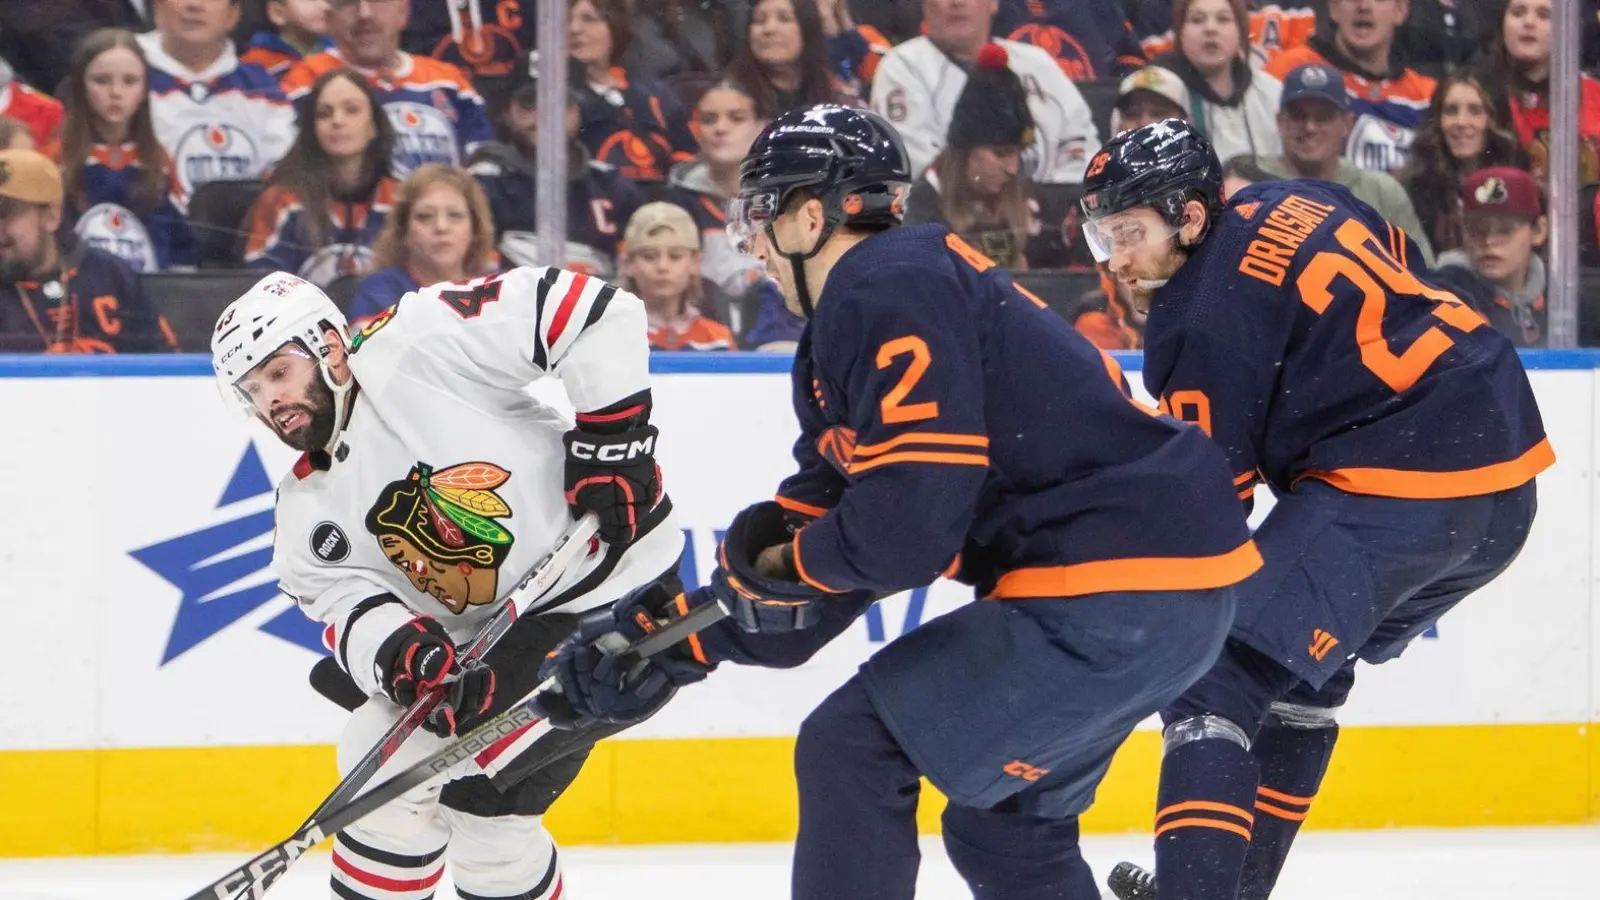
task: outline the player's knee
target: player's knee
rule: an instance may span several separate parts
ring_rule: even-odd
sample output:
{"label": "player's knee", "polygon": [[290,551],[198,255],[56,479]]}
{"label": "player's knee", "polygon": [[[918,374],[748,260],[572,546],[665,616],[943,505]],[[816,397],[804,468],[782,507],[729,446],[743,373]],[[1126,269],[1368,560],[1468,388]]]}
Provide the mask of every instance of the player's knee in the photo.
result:
{"label": "player's knee", "polygon": [[1046,819],[1034,816],[973,809],[953,804],[947,806],[942,818],[944,843],[951,862],[980,900],[1006,900],[1047,897],[1063,900],[1096,900],[1100,896],[1094,885],[1092,872],[1082,858],[1077,817]]}
{"label": "player's knee", "polygon": [[796,776],[803,784],[841,774],[863,749],[873,749],[892,740],[873,709],[859,678],[852,678],[825,699],[803,720],[797,735],[795,751]]}
{"label": "player's knee", "polygon": [[1173,720],[1163,729],[1163,755],[1170,755],[1186,744],[1207,740],[1222,740],[1237,744],[1248,752],[1251,743],[1249,734],[1238,724],[1223,716],[1204,714]]}
{"label": "player's knee", "polygon": [[540,816],[480,816],[443,807],[441,813],[451,830],[448,857],[453,880],[463,898],[514,898],[518,900],[547,900],[560,890],[561,878],[558,854],[554,842],[544,827]]}
{"label": "player's knee", "polygon": [[1337,727],[1336,715],[1337,708],[1297,704],[1281,701],[1271,704],[1267,725],[1305,730]]}

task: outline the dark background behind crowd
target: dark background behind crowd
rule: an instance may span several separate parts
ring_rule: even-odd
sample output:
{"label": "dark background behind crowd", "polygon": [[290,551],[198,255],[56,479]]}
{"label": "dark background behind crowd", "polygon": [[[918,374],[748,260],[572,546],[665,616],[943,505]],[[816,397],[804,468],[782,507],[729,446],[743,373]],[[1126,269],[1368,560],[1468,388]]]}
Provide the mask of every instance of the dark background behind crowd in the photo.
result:
{"label": "dark background behind crowd", "polygon": [[[1412,236],[1440,277],[1522,346],[1546,345],[1551,0],[1320,0],[1269,5],[1237,0],[572,0],[568,5],[569,84],[562,135],[539,135],[534,0],[21,0],[0,4],[0,352],[202,351],[217,311],[268,269],[290,270],[325,287],[355,321],[375,316],[409,289],[549,261],[617,281],[646,301],[653,345],[662,350],[790,349],[801,328],[756,260],[738,253],[723,228],[743,155],[767,120],[788,109],[822,102],[871,106],[899,129],[916,169],[906,220],[943,223],[1002,265],[1103,348],[1138,349],[1143,323],[1121,287],[1098,271],[1082,244],[1076,204],[1087,159],[1115,131],[1178,115],[1203,128],[1224,160],[1229,189],[1279,177],[1339,181]],[[1581,0],[1580,158],[1581,336],[1600,345],[1600,0]],[[536,259],[536,152],[541,137],[568,144],[565,259]]]}

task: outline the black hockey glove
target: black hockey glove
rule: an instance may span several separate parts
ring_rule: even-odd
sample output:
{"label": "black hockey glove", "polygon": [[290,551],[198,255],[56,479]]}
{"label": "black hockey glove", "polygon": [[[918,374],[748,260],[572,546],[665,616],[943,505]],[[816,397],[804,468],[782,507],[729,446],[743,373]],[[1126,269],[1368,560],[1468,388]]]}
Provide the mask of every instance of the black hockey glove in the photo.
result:
{"label": "black hockey glove", "polygon": [[[777,503],[769,501],[751,505],[735,516],[718,551],[718,565],[711,575],[709,588],[742,630],[752,633],[781,634],[809,628],[817,623],[820,613],[818,604],[825,601],[826,593],[802,581],[795,573],[791,545],[795,531],[793,517]],[[769,547],[782,547],[785,574],[777,577],[759,572],[756,562],[758,556]]]}
{"label": "black hockey glove", "polygon": [[399,628],[379,646],[375,659],[380,683],[386,696],[398,705],[409,708],[424,693],[443,686],[448,694],[430,714],[423,727],[441,737],[450,736],[465,728],[487,710],[493,698],[495,683],[493,670],[476,661],[463,666],[458,664],[454,645],[442,625],[432,617],[423,616],[412,620]]}
{"label": "black hockey glove", "polygon": [[636,724],[657,712],[681,686],[703,680],[715,664],[708,660],[697,638],[692,637],[644,660],[614,654],[622,647],[635,642],[701,604],[714,602],[705,590],[677,594],[657,582],[628,593],[609,608],[596,609],[583,617],[576,632],[560,644],[541,668],[540,678],[557,677],[562,693],[546,693],[539,704],[554,727],[579,728],[597,721],[620,725]]}
{"label": "black hockey glove", "polygon": [[654,457],[657,429],[647,423],[650,409],[650,395],[646,392],[602,410],[577,415],[577,427],[566,433],[565,496],[575,519],[592,510],[598,517],[600,538],[611,544],[631,542],[637,535],[639,524],[661,497],[661,474]]}

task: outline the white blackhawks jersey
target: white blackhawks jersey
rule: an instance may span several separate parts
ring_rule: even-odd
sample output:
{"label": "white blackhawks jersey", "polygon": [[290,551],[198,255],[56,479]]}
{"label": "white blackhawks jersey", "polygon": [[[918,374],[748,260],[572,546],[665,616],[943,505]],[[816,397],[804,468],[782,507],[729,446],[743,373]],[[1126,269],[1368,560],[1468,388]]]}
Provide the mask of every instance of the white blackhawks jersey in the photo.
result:
{"label": "white blackhawks jersey", "polygon": [[[889,120],[899,132],[912,164],[912,178],[918,178],[945,146],[945,139],[958,99],[967,81],[967,72],[926,37],[917,37],[896,46],[881,60],[872,81],[871,108]],[[1010,69],[1017,74],[1025,90],[1036,127],[1035,146],[1024,149],[1024,167],[1034,181],[1045,183],[1081,183],[1089,159],[1099,149],[1100,141],[1088,104],[1051,55],[1039,47],[1007,40],[995,40],[1008,52]]]}
{"label": "white blackhawks jersey", "polygon": [[[303,456],[279,486],[273,565],[283,591],[296,599],[305,615],[328,626],[325,637],[341,665],[370,696],[381,692],[373,665],[378,646],[397,628],[420,613],[438,619],[458,643],[470,639],[573,521],[564,496],[564,433],[573,422],[530,395],[528,385],[547,376],[559,377],[578,411],[601,409],[648,388],[647,318],[640,299],[600,280],[554,268],[519,268],[501,275],[409,293],[354,338],[350,361],[357,390],[349,420],[332,453]],[[684,543],[664,499],[649,530],[621,554],[599,543],[545,595],[567,613],[598,607],[676,567]],[[387,594],[399,602],[373,602]]]}

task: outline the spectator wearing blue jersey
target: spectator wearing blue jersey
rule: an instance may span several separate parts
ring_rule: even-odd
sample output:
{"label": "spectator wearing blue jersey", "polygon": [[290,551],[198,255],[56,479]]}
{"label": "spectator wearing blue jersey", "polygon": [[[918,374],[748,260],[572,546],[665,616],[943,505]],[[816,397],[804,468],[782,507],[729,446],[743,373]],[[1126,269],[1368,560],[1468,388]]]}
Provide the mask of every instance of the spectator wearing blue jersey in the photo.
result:
{"label": "spectator wearing blue jersey", "polygon": [[844,80],[836,63],[831,59],[823,22],[815,0],[758,0],[752,7],[745,42],[725,73],[728,79],[742,84],[756,100],[757,113],[767,120],[791,109],[825,103],[864,107],[858,82]]}
{"label": "spectator wearing blue jersey", "polygon": [[155,134],[147,92],[148,66],[133,32],[122,29],[100,29],[86,36],[77,49],[67,86],[69,110],[62,129],[61,162],[65,183],[66,213],[69,226],[85,243],[119,257],[138,273],[195,264],[195,243],[188,223],[171,198],[174,177],[170,160]]}
{"label": "spectator wearing blue jersey", "polygon": [[347,314],[353,323],[372,318],[398,301],[405,293],[443,282],[460,282],[495,271],[494,227],[487,200],[477,181],[465,171],[437,164],[426,164],[412,173],[399,188],[398,198],[374,249],[377,270],[362,281],[349,305]]}
{"label": "spectator wearing blue jersey", "polygon": [[398,186],[389,171],[394,135],[369,82],[351,69],[336,69],[318,78],[301,110],[299,136],[251,210],[245,260],[249,268],[292,272],[322,287],[347,275],[363,275],[374,269],[372,249],[384,225]]}
{"label": "spectator wearing blue jersey", "polygon": [[572,0],[569,16],[569,56],[572,62],[571,83],[582,89],[580,138],[595,159],[613,166],[636,183],[661,183],[673,163],[691,158],[697,149],[686,111],[669,89],[658,83],[635,77],[618,63],[633,42],[633,26],[625,0]]}

